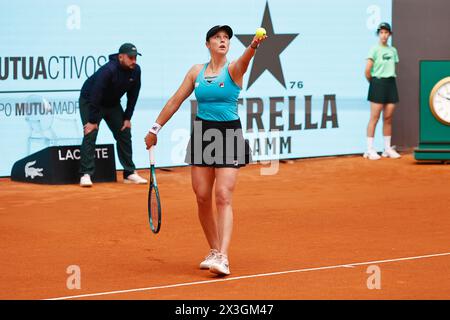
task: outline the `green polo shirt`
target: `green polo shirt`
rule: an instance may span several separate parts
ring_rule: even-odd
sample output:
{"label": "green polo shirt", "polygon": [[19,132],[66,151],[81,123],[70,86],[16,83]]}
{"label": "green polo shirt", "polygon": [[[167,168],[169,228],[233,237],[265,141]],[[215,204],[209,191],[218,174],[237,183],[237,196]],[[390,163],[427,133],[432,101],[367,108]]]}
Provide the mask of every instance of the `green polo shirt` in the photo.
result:
{"label": "green polo shirt", "polygon": [[368,56],[368,58],[374,61],[373,68],[372,66],[371,73],[372,77],[383,78],[396,77],[395,64],[399,62],[398,54],[396,48],[389,46],[383,46],[379,44],[370,49]]}

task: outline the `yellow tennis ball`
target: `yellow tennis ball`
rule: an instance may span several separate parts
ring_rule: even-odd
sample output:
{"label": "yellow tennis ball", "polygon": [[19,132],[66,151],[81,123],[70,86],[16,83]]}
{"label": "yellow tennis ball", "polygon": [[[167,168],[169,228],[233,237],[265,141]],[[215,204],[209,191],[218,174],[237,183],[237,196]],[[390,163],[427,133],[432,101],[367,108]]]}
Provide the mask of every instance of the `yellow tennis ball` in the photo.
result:
{"label": "yellow tennis ball", "polygon": [[261,38],[266,35],[266,30],[263,28],[258,28],[256,31],[256,36],[259,38]]}

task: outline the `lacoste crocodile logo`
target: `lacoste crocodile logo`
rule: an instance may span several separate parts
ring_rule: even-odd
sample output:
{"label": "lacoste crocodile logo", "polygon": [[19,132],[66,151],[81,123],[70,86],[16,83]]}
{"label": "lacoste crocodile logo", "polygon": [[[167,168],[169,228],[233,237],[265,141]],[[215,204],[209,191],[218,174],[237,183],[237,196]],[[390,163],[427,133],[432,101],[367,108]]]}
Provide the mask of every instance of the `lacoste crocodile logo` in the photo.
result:
{"label": "lacoste crocodile logo", "polygon": [[36,168],[32,167],[35,163],[36,165],[36,161],[30,161],[32,162],[28,162],[25,166],[25,176],[26,178],[31,177],[31,179],[34,179],[36,176],[43,177],[43,172],[42,174],[43,168]]}

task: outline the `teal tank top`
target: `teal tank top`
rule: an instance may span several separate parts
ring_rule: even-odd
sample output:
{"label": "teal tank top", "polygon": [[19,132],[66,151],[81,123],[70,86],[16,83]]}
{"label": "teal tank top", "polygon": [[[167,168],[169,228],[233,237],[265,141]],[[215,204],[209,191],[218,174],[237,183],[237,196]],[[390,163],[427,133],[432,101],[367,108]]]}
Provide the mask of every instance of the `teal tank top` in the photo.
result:
{"label": "teal tank top", "polygon": [[238,99],[241,89],[232,79],[228,70],[229,63],[227,62],[222,69],[220,73],[216,78],[209,80],[206,79],[204,74],[208,64],[207,62],[197,77],[195,84],[195,94],[198,104],[197,116],[203,120],[214,121],[233,121],[239,119],[238,110]]}

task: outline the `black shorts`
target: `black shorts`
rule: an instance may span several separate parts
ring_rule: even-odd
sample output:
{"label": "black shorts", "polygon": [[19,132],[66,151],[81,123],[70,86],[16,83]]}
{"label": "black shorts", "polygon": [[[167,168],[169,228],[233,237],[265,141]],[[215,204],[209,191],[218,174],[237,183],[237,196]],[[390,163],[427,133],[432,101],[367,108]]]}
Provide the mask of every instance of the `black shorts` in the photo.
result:
{"label": "black shorts", "polygon": [[251,151],[247,140],[244,139],[240,120],[228,121],[209,121],[201,119],[197,117],[194,122],[194,126],[191,135],[186,151],[186,155],[185,162],[195,166],[202,166],[220,168],[239,168],[244,166],[252,161],[251,156]]}
{"label": "black shorts", "polygon": [[396,79],[394,76],[389,78],[373,78],[370,82],[369,90],[368,95],[368,100],[374,103],[386,104],[391,103],[395,103],[399,102],[398,89],[397,91]]}

